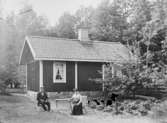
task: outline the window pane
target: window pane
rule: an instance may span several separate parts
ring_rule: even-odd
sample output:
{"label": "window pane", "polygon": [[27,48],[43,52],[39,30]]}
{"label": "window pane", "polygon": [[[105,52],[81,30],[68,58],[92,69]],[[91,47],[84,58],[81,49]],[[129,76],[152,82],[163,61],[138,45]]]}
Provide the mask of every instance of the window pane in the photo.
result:
{"label": "window pane", "polygon": [[63,63],[55,62],[54,65],[53,71],[54,69],[53,74],[53,81],[56,82],[65,82],[66,78],[66,76],[65,72],[66,66],[65,65],[67,64]]}
{"label": "window pane", "polygon": [[56,74],[57,72],[56,77],[57,80],[62,80],[62,76],[60,70],[59,69],[61,68],[58,68]]}

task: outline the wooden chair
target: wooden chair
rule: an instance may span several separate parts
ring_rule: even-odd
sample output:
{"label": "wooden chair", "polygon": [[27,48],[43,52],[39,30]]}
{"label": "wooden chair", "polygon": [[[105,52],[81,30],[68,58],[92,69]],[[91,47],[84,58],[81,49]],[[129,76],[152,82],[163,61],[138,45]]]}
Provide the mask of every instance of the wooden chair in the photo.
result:
{"label": "wooden chair", "polygon": [[86,106],[87,108],[88,102],[87,96],[82,96],[82,102],[83,112],[86,113],[87,113]]}
{"label": "wooden chair", "polygon": [[[86,106],[87,108],[88,102],[87,96],[81,96],[82,104],[82,109],[84,114],[87,113]],[[72,110],[72,104],[71,103],[72,103],[70,99],[70,108],[72,113],[73,108]]]}

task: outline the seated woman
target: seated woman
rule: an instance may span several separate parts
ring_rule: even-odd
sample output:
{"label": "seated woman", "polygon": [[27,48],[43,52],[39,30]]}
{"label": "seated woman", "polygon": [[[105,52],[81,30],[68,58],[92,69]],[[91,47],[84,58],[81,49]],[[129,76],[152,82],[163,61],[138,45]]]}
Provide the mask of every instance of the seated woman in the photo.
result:
{"label": "seated woman", "polygon": [[83,114],[82,103],[82,98],[78,90],[76,89],[74,89],[74,93],[71,99],[72,113],[72,115],[79,115]]}

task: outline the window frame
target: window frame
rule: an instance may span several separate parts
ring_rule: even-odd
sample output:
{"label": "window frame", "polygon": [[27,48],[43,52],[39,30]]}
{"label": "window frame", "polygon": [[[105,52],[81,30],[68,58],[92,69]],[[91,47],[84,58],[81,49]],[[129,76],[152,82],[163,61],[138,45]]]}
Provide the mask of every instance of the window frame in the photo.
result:
{"label": "window frame", "polygon": [[[54,63],[53,61],[53,83],[66,83],[66,62],[59,62],[55,61]],[[56,69],[57,71],[56,66],[56,64],[63,64],[63,79],[62,80],[58,80],[55,78],[57,73]]]}
{"label": "window frame", "polygon": [[105,64],[102,64],[102,80],[105,80]]}
{"label": "window frame", "polygon": [[[102,64],[102,80],[105,80],[106,76],[106,72],[105,74],[106,70],[107,64]],[[116,77],[115,72],[116,70],[113,63],[109,65],[111,66],[110,69],[111,67],[112,79],[115,75]]]}

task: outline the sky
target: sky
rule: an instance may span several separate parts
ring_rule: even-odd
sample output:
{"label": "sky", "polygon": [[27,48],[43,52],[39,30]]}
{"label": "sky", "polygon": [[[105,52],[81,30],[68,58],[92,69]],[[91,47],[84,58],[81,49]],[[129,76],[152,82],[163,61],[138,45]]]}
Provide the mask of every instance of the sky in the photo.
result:
{"label": "sky", "polygon": [[65,12],[71,12],[69,13],[74,14],[78,8],[79,9],[82,6],[88,7],[89,6],[95,7],[103,0],[0,0],[2,3],[1,7],[3,8],[3,15],[5,16],[10,13],[13,12],[18,13],[19,9],[23,8],[23,7],[25,3],[31,3],[34,9],[37,13],[38,15],[42,15],[46,16],[51,24],[52,25],[53,25],[57,22],[59,17]]}

